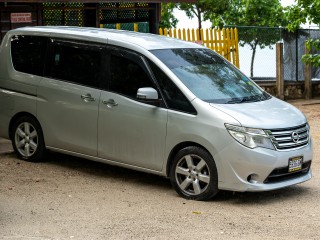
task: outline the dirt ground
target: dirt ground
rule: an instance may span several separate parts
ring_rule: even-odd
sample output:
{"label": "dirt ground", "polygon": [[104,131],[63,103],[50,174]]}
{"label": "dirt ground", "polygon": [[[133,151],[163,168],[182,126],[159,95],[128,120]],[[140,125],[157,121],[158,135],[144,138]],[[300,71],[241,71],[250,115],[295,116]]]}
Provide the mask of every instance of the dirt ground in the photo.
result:
{"label": "dirt ground", "polygon": [[17,159],[7,141],[0,139],[0,239],[38,240],[65,239],[202,239],[289,239],[320,239],[320,147],[320,101],[306,101],[300,100],[291,102],[305,113],[310,123],[314,146],[313,171],[313,177],[311,181],[298,185],[275,191],[260,193],[244,193],[222,192],[214,200],[206,202],[188,201],[179,197],[172,188],[168,179],[59,154],[51,154],[46,162],[34,164],[22,161]]}

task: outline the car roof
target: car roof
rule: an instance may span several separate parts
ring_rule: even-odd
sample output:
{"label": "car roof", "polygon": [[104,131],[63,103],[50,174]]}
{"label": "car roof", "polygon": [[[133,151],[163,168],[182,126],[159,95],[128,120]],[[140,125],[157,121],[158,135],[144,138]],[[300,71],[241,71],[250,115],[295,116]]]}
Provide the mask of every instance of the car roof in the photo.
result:
{"label": "car roof", "polygon": [[50,36],[68,38],[74,38],[86,40],[88,39],[92,40],[96,40],[100,42],[113,43],[121,42],[138,46],[147,50],[161,49],[176,48],[199,48],[203,47],[194,43],[154,34],[144,33],[129,31],[111,29],[97,28],[79,27],[61,26],[39,26],[35,27],[25,27],[16,29],[11,31],[12,34],[26,34]]}

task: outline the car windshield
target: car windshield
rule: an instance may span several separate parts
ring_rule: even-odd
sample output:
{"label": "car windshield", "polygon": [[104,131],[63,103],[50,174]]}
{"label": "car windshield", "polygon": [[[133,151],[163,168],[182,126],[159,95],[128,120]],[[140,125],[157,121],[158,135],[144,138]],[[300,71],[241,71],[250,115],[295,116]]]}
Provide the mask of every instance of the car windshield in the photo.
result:
{"label": "car windshield", "polygon": [[151,52],[165,64],[189,89],[196,96],[202,100],[211,103],[218,103],[227,104],[251,102],[258,101],[262,101],[270,98],[270,96],[259,88],[248,78],[244,75],[226,60],[219,56],[211,50],[203,48],[197,49],[192,49],[170,49],[152,50]]}

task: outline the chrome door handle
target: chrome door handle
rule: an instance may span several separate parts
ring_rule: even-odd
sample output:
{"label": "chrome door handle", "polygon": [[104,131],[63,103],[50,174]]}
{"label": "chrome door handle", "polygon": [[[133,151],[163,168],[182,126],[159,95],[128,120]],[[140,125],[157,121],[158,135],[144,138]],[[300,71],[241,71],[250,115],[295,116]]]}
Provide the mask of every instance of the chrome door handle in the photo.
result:
{"label": "chrome door handle", "polygon": [[92,97],[91,94],[84,94],[86,95],[81,95],[81,99],[86,102],[91,102],[95,101],[95,98]]}
{"label": "chrome door handle", "polygon": [[115,102],[114,99],[111,99],[107,100],[103,100],[102,103],[106,105],[107,105],[108,108],[110,108],[114,107],[118,105],[119,104]]}

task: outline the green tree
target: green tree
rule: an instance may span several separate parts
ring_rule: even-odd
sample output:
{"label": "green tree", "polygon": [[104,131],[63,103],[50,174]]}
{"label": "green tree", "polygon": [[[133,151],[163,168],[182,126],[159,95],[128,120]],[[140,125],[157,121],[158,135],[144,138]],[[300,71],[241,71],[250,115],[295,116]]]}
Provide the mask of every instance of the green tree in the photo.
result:
{"label": "green tree", "polygon": [[278,27],[286,24],[285,19],[284,11],[279,0],[230,0],[229,9],[222,15],[211,18],[213,25],[218,26],[250,26],[245,28],[238,27],[239,37],[239,43],[242,47],[247,44],[251,47],[252,52],[250,74],[253,78],[253,69],[256,52],[258,46],[262,49],[266,47],[272,48],[275,43],[280,40],[280,29],[255,28],[257,27]]}
{"label": "green tree", "polygon": [[178,5],[178,9],[185,11],[187,16],[192,20],[195,16],[196,17],[198,21],[198,28],[201,29],[202,27],[202,21],[204,21],[212,18],[215,16],[219,16],[223,14],[228,8],[229,2],[229,0],[198,0],[197,3],[193,4],[189,3],[182,3]]}
{"label": "green tree", "polygon": [[159,27],[162,28],[176,28],[178,21],[178,19],[174,16],[173,12],[176,7],[176,4],[172,3],[162,3],[161,6],[161,19],[159,22]]}
{"label": "green tree", "polygon": [[[300,28],[300,24],[312,23],[320,26],[320,0],[295,0],[295,4],[287,8],[287,17],[289,21],[288,28],[290,31],[294,31]],[[320,54],[314,53],[316,54],[307,54],[302,57],[303,61],[311,64],[317,67],[320,67]],[[315,50],[320,51],[320,39],[309,39],[307,42],[307,46],[310,50],[314,49]]]}

